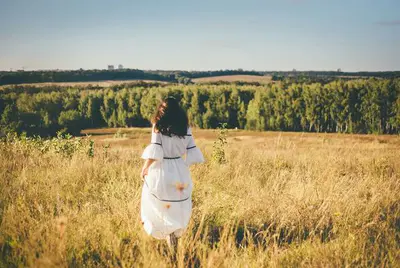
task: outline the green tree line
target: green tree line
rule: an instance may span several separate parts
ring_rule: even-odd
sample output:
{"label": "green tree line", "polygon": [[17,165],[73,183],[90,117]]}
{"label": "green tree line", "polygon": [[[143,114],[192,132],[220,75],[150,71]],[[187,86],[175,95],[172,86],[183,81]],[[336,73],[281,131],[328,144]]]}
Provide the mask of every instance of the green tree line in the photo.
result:
{"label": "green tree line", "polygon": [[144,70],[134,69],[108,70],[86,70],[81,69],[77,70],[60,70],[26,71],[0,71],[0,85],[8,85],[28,83],[61,82],[85,82],[111,80],[147,80],[164,81],[183,84],[190,84],[192,78],[215,76],[244,74],[251,75],[264,75],[259,72],[239,70],[226,70],[202,72],[192,71],[193,72],[183,71]]}
{"label": "green tree line", "polygon": [[391,79],[400,77],[400,71],[376,72],[349,72],[327,71],[281,71],[277,72],[273,71],[269,72],[265,71],[251,71],[239,69],[235,70],[196,71],[168,70],[141,70],[137,69],[107,70],[97,70],[99,69],[87,70],[80,69],[78,70],[49,70],[27,71],[20,70],[18,71],[0,71],[0,85],[7,85],[27,83],[60,82],[81,82],[111,80],[149,80],[164,81],[183,84],[190,84],[192,79],[196,78],[229,75],[256,75],[258,76],[271,75],[274,81],[278,81],[288,79],[292,82],[317,82],[326,83],[338,78],[345,78],[349,79],[374,77]]}
{"label": "green tree line", "polygon": [[260,130],[354,133],[379,133],[392,134],[400,132],[400,79],[379,79],[371,78],[346,81],[338,80],[326,84],[316,83],[279,83],[268,85],[165,85],[143,86],[139,84],[122,87],[97,88],[46,87],[40,88],[15,86],[0,90],[0,124],[3,133],[8,131],[25,132],[30,135],[53,136],[60,130],[76,135],[84,128],[146,126],[150,126],[149,121],[161,99],[170,94],[181,101],[182,105],[187,112],[192,125],[201,128],[216,128],[221,123],[226,123],[229,128]]}
{"label": "green tree line", "polygon": [[85,70],[81,69],[79,70],[58,71],[56,70],[52,71],[48,70],[42,71],[20,71],[0,72],[0,85],[6,85],[28,83],[58,82],[84,82],[91,81],[114,80],[156,80],[161,81],[178,82],[174,75],[166,75],[148,72],[142,70],[134,69],[115,70],[111,71],[105,70]]}

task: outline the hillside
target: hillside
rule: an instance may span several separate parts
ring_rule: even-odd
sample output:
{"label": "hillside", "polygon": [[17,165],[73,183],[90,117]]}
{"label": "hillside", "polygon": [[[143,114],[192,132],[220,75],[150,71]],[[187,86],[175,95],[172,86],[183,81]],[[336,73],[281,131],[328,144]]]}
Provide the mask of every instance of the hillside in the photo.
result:
{"label": "hillside", "polygon": [[[347,79],[376,77],[377,78],[385,78],[390,79],[400,77],[400,71],[382,72],[344,72],[322,71],[248,71],[240,69],[236,70],[202,71],[166,70],[145,70],[133,69],[111,70],[98,69],[86,70],[80,69],[78,70],[58,70],[8,71],[0,71],[0,85],[6,85],[57,82],[81,82],[134,80],[149,80],[164,81],[182,84],[189,84],[193,81],[198,82],[230,81],[259,82],[259,77],[265,77],[266,81],[263,80],[259,83],[269,83],[270,76],[275,81],[289,79],[293,82],[328,82],[338,78]],[[208,78],[211,80],[205,80],[202,78]]]}

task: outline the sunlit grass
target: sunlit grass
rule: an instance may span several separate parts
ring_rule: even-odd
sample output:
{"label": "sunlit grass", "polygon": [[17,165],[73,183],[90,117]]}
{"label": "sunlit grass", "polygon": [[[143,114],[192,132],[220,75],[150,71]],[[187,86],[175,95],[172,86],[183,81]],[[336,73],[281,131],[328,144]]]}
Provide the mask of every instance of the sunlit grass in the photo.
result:
{"label": "sunlit grass", "polygon": [[[0,144],[0,266],[73,267],[89,266],[144,267],[225,267],[312,266],[316,267],[361,266],[397,266],[400,260],[400,138],[395,136],[370,136],[287,133],[256,133],[241,131],[230,131],[226,151],[227,163],[220,165],[209,162],[191,168],[194,184],[192,220],[186,233],[179,243],[176,257],[171,255],[165,242],[148,237],[143,230],[140,218],[140,198],[142,182],[139,177],[142,161],[139,157],[144,145],[149,141],[148,130],[122,129],[127,139],[121,140],[114,136],[116,129],[105,135],[92,136],[96,143],[94,158],[88,157],[84,151],[75,153],[71,158],[51,150],[47,153],[19,144]],[[211,157],[215,132],[200,130],[193,132],[207,159]]]}

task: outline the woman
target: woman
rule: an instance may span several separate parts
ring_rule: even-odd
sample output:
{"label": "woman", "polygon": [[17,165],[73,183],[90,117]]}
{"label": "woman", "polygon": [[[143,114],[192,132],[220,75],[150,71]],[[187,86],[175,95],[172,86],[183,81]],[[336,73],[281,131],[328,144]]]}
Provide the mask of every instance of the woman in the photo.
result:
{"label": "woman", "polygon": [[[175,247],[177,242],[177,238],[181,236],[188,225],[191,214],[192,207],[191,196],[193,186],[188,165],[205,161],[199,148],[195,144],[191,131],[188,125],[188,119],[186,113],[180,106],[176,99],[169,97],[160,104],[152,121],[153,125],[151,140],[151,144],[147,146],[141,157],[146,160],[142,169],[141,176],[144,181],[142,192],[141,207],[141,216],[145,231],[150,235],[158,239],[166,239],[168,244]],[[181,156],[186,155],[185,161]]]}

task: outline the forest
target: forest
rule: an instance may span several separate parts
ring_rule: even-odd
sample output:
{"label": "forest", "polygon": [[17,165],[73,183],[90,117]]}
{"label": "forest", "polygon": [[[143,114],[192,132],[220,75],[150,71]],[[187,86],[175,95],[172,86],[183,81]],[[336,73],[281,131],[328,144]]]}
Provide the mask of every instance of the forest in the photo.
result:
{"label": "forest", "polygon": [[24,133],[28,135],[53,136],[59,131],[76,135],[85,128],[149,126],[150,120],[160,100],[167,95],[177,98],[187,112],[192,126],[206,129],[218,127],[222,123],[226,123],[229,128],[256,130],[280,131],[325,132],[393,134],[400,133],[400,79],[382,79],[371,78],[345,81],[339,80],[324,84],[318,83],[278,83],[260,86],[227,84],[217,85],[185,85],[171,84],[163,85],[157,84],[144,86],[140,84],[115,86],[108,88],[85,87],[31,86],[9,86],[0,90],[0,125],[2,134],[10,132]]}

